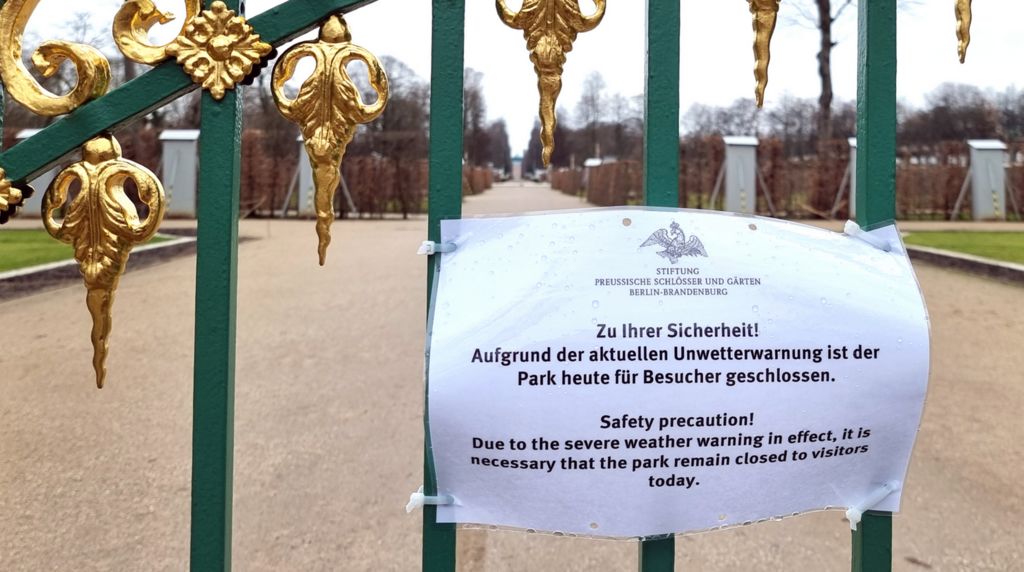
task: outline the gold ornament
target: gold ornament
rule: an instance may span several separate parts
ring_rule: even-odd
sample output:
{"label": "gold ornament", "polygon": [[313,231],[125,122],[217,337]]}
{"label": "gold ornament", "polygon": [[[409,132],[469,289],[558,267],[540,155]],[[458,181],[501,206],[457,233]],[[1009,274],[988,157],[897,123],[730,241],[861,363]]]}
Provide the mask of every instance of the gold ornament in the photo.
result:
{"label": "gold ornament", "polygon": [[[327,249],[331,241],[330,228],[334,218],[334,194],[340,182],[340,167],[348,144],[354,136],[358,124],[373,121],[383,112],[389,97],[388,79],[379,60],[367,50],[351,43],[351,35],[343,16],[332,16],[320,27],[319,40],[299,43],[284,52],[275,66],[272,77],[272,90],[278,108],[284,117],[300,126],[304,139],[304,145],[314,174],[315,190],[316,228],[319,240],[318,252],[320,266],[325,264]],[[377,95],[376,101],[369,105],[362,102],[359,90],[346,71],[346,65],[353,60],[362,60],[367,66],[370,83]],[[293,77],[297,63],[306,56],[315,60],[315,70],[302,85],[295,99],[289,99],[284,92],[284,84]]]}
{"label": "gold ornament", "polygon": [[77,83],[69,93],[59,96],[44,89],[30,74],[22,62],[22,39],[27,23],[40,0],[7,0],[0,9],[0,76],[5,87],[14,99],[36,114],[50,117],[68,113],[90,100],[102,96],[106,91],[110,81],[110,65],[98,50],[86,45],[57,40],[44,41],[33,54],[32,60],[38,71],[45,77],[52,77],[65,59],[70,60],[76,69]]}
{"label": "gold ornament", "polygon": [[756,83],[755,90],[756,107],[763,107],[764,95],[768,80],[768,70],[770,59],[770,44],[776,26],[777,16],[779,10],[780,0],[748,0],[749,8],[751,13],[754,36],[753,50],[755,59],[754,75]]}
{"label": "gold ornament", "polygon": [[226,90],[231,89],[250,74],[255,64],[272,51],[271,45],[261,41],[250,25],[222,2],[214,1],[209,10],[204,10],[187,24],[180,35],[165,47],[166,54],[174,56],[196,83],[207,89],[216,100],[222,99]]}
{"label": "gold ornament", "polygon": [[3,168],[0,168],[0,212],[11,213],[22,202],[23,196],[21,190],[13,186],[11,181],[6,178],[6,174]]}
{"label": "gold ornament", "polygon": [[956,33],[958,41],[958,52],[960,63],[964,63],[968,46],[971,39],[970,32],[972,21],[972,0],[955,0],[955,9],[957,24],[957,28]]}
{"label": "gold ornament", "polygon": [[[115,293],[132,247],[153,237],[163,217],[165,208],[163,188],[156,176],[142,165],[122,158],[120,145],[112,135],[103,135],[87,141],[82,148],[82,160],[62,170],[50,185],[43,197],[43,219],[45,227],[51,236],[74,247],[74,253],[87,289],[87,306],[92,318],[93,367],[95,371],[97,387],[103,388],[106,372],[105,360],[108,350],[108,337],[111,330],[111,309]],[[124,185],[129,179],[137,186],[139,199],[149,208],[145,220],[140,220],[137,210],[125,193]],[[63,206],[73,182],[79,182],[81,190],[67,207],[63,220],[58,223],[53,217],[55,211]]]}
{"label": "gold ornament", "polygon": [[517,12],[510,11],[504,0],[496,0],[497,11],[502,21],[510,27],[523,31],[537,76],[540,96],[541,139],[543,144],[543,164],[548,166],[554,149],[554,135],[556,123],[555,106],[562,84],[561,78],[567,54],[571,50],[578,33],[589,31],[595,28],[603,18],[606,6],[606,0],[594,0],[596,10],[593,15],[583,16],[578,0],[524,0],[521,9]]}
{"label": "gold ornament", "polygon": [[[113,38],[121,52],[128,58],[136,62],[153,65],[170,57],[166,50],[167,46],[154,46],[149,44],[148,33],[151,27],[157,23],[166,24],[174,19],[174,14],[161,12],[150,0],[126,0],[115,16],[113,27]],[[202,7],[202,0],[185,0],[186,15],[182,30],[198,14]]]}

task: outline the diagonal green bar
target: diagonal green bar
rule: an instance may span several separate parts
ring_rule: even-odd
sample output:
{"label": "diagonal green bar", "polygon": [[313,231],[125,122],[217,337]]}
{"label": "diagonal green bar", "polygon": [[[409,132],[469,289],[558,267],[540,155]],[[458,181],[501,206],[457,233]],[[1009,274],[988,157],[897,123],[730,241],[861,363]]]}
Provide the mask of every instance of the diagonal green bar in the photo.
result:
{"label": "diagonal green bar", "polygon": [[[428,240],[440,241],[440,224],[443,219],[458,219],[461,215],[462,189],[463,117],[463,84],[465,9],[465,0],[433,0],[431,70]],[[453,572],[456,568],[456,532],[454,523],[436,523],[436,507],[427,505],[423,508],[422,569],[426,572]],[[429,432],[429,404],[425,397],[424,416],[424,494],[437,495],[437,484]],[[430,259],[427,278],[428,306],[432,295],[434,265]]]}
{"label": "diagonal green bar", "polygon": [[[897,0],[872,0],[858,2],[858,74],[857,135],[858,139],[856,205],[858,224],[868,229],[886,225],[895,219],[896,94]],[[857,572],[884,572],[892,569],[892,518],[890,513],[868,511],[852,535],[852,571]]]}
{"label": "diagonal green bar", "polygon": [[[680,38],[680,0],[647,0],[647,28],[644,151],[644,180],[645,202],[647,206],[678,207],[679,172]],[[645,539],[640,542],[638,563],[640,572],[669,572],[674,570],[675,552],[674,536],[669,535],[658,539]]]}
{"label": "diagonal green bar", "polygon": [[[15,181],[31,180],[45,171],[64,156],[77,150],[82,143],[102,132],[115,129],[119,126],[154,110],[192,90],[196,87],[176,62],[170,60],[112,91],[103,97],[88,103],[49,126],[39,133],[0,154],[0,166],[6,170],[8,178]],[[331,13],[350,11],[377,0],[290,0],[251,19],[251,23],[264,41],[278,46],[312,29]]]}

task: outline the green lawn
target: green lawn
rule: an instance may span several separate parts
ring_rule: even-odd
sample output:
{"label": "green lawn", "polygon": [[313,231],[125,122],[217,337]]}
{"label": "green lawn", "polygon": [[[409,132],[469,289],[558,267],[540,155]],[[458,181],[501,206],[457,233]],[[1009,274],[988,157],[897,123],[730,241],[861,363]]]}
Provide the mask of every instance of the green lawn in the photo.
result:
{"label": "green lawn", "polygon": [[917,232],[909,234],[904,240],[907,244],[923,246],[953,251],[1015,263],[1024,264],[1024,233],[1012,232],[976,232],[966,231],[954,232]]}
{"label": "green lawn", "polygon": [[[25,229],[9,230],[0,230],[0,272],[69,259],[73,257],[72,247],[53,239],[44,229],[30,230]],[[157,236],[149,241],[154,243],[171,239],[163,236]]]}

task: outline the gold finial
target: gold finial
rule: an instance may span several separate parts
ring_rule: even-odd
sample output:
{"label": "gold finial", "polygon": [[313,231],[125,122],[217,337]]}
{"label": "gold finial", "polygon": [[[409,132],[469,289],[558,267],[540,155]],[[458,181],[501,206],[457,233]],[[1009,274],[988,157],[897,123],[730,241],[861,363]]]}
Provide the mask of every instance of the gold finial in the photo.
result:
{"label": "gold finial", "polygon": [[216,100],[222,99],[226,91],[247,77],[255,64],[272,52],[272,46],[262,41],[242,16],[238,16],[221,1],[217,0],[188,23],[179,36],[164,48],[167,54],[174,56],[196,83],[207,89]]}
{"label": "gold finial", "polygon": [[561,78],[567,54],[571,50],[578,33],[592,30],[602,21],[605,12],[606,0],[594,0],[596,10],[593,15],[583,16],[578,0],[524,0],[521,9],[517,12],[510,11],[504,0],[496,0],[496,7],[500,18],[508,26],[523,31],[538,80],[538,89],[540,93],[540,116],[542,125],[541,138],[543,145],[543,162],[545,166],[549,165],[554,149],[554,135],[556,123],[555,106],[562,84]]}
{"label": "gold finial", "polygon": [[69,93],[59,96],[47,91],[32,77],[22,61],[22,39],[27,23],[40,0],[8,0],[0,8],[0,76],[5,87],[14,99],[36,114],[50,117],[68,113],[89,100],[97,98],[106,92],[110,79],[110,65],[99,51],[87,45],[57,40],[50,40],[42,43],[33,54],[32,61],[39,72],[46,78],[55,74],[64,60],[70,60],[76,69],[77,83]]}
{"label": "gold finial", "polygon": [[[380,61],[366,49],[351,43],[351,37],[343,16],[331,16],[321,27],[319,40],[299,43],[285,51],[275,65],[272,78],[272,90],[278,108],[284,117],[298,124],[303,134],[305,148],[314,174],[315,192],[316,228],[319,240],[318,252],[320,265],[325,265],[327,249],[331,241],[330,228],[334,218],[334,194],[340,182],[340,167],[348,144],[354,136],[357,124],[373,121],[383,112],[389,97],[388,80]],[[346,71],[346,65],[353,60],[361,60],[367,65],[370,83],[377,95],[376,101],[368,105],[363,103],[358,89]],[[298,60],[310,56],[315,62],[315,70],[302,85],[294,99],[289,99],[284,92],[284,84],[293,77]]]}
{"label": "gold finial", "polygon": [[[162,12],[153,4],[152,0],[126,0],[115,16],[112,29],[115,42],[123,54],[128,58],[137,62],[151,65],[161,62],[170,56],[166,50],[167,46],[154,46],[149,43],[148,32],[156,23],[166,24],[174,19],[174,14]],[[202,0],[184,0],[186,13],[182,26],[182,31],[202,9]]]}
{"label": "gold finial", "polygon": [[970,32],[972,21],[972,0],[955,0],[955,9],[957,24],[957,28],[956,33],[958,41],[958,52],[960,63],[964,63],[968,46],[971,39]]}
{"label": "gold finial", "polygon": [[[115,293],[132,247],[149,239],[155,233],[164,214],[165,205],[163,188],[155,175],[142,165],[122,158],[120,144],[110,135],[103,135],[87,141],[82,148],[82,160],[63,169],[50,185],[43,197],[43,222],[50,235],[61,241],[72,245],[87,291],[86,303],[93,322],[91,337],[94,351],[93,358],[97,387],[103,388],[106,372],[105,360],[108,350],[108,337],[111,330],[111,309]],[[140,200],[149,208],[145,220],[140,220],[137,210],[125,193],[124,184],[129,180],[135,183]],[[70,187],[77,181],[82,189],[67,207],[63,221],[57,222],[53,217],[56,210],[65,205]]]}
{"label": "gold finial", "polygon": [[770,60],[770,44],[775,29],[780,0],[748,0],[754,34],[753,50],[755,59],[754,75],[756,83],[755,90],[756,107],[763,107],[764,95],[768,80],[768,71]]}

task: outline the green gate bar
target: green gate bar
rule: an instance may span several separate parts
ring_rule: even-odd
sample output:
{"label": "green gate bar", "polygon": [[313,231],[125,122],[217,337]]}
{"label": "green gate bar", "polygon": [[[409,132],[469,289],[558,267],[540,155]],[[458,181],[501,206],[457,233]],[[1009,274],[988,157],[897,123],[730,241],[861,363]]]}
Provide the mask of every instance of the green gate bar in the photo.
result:
{"label": "green gate bar", "polygon": [[[858,223],[866,229],[878,228],[895,220],[896,105],[897,9],[896,0],[873,0],[858,2],[858,68],[857,135],[858,139],[856,205]],[[852,537],[852,571],[857,572],[876,572],[892,570],[892,530],[891,513],[867,511]]]}
{"label": "green gate bar", "polygon": [[[191,553],[191,570],[230,570],[231,530],[237,223],[241,114],[238,90],[219,102],[203,95],[197,268]],[[896,48],[896,0],[876,0],[858,3],[858,135],[862,152],[858,154],[856,199],[859,225],[870,230],[895,220]],[[440,220],[461,217],[463,72],[465,0],[433,0],[429,239],[440,240]],[[42,173],[89,138],[133,120],[196,88],[175,62],[169,61],[51,124],[36,136],[0,153],[0,161],[13,181],[27,181]],[[679,0],[647,0],[648,15],[645,153],[645,198],[649,206],[678,206],[679,40]],[[265,41],[277,46],[315,27],[327,14],[350,11],[376,0],[289,0],[250,20]],[[892,570],[892,514],[868,510],[853,537],[853,571]],[[455,571],[456,533],[454,524],[436,524],[436,507],[428,506],[424,509],[423,568],[429,571]],[[641,571],[672,571],[674,564],[674,537],[642,541],[639,560]],[[437,492],[428,431],[425,435],[424,492],[429,495]],[[231,8],[240,11],[241,0],[225,0]],[[428,264],[428,296],[434,269]],[[0,105],[0,131],[3,126],[3,109]]]}
{"label": "green gate bar", "polygon": [[[680,0],[647,0],[646,69],[644,136],[644,193],[646,206],[678,207],[680,160],[679,125],[680,85]],[[670,572],[674,570],[675,540],[673,534],[655,539],[640,540],[638,567],[641,572]]]}
{"label": "green gate bar", "polygon": [[[429,142],[428,240],[441,241],[440,224],[442,220],[460,218],[462,202],[464,32],[465,28],[465,0],[433,0]],[[436,506],[427,505],[423,506],[422,569],[426,572],[454,572],[456,568],[456,529],[454,523],[436,523]],[[424,417],[424,495],[437,495],[437,482],[430,440],[428,403],[425,396]],[[434,261],[431,257],[428,261],[427,292],[428,309],[433,288]]]}
{"label": "green gate bar", "polygon": [[[231,570],[234,389],[237,262],[241,132],[241,86],[227,92],[221,101],[215,101],[209,93],[203,93],[201,105],[200,164],[198,210],[193,407],[193,438],[191,524],[191,569],[198,571]],[[229,7],[237,11],[239,0],[229,0]]]}

